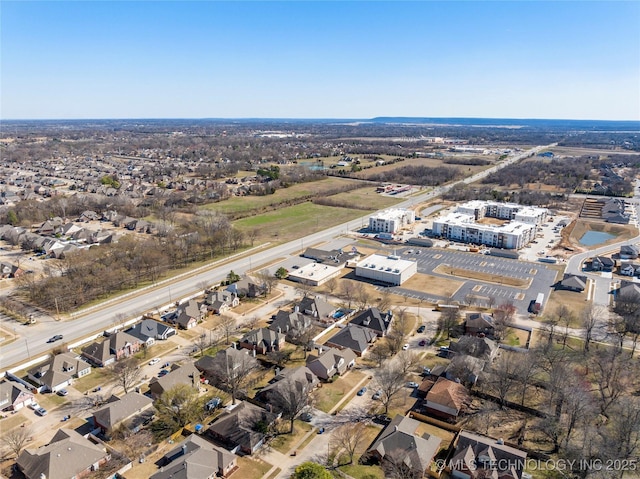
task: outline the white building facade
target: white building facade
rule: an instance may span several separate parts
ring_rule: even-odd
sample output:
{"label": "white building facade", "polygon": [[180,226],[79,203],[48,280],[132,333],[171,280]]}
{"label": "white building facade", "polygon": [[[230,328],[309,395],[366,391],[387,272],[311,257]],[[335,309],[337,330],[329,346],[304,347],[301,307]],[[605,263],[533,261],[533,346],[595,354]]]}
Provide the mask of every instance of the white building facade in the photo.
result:
{"label": "white building facade", "polygon": [[397,256],[392,255],[388,256],[373,254],[357,264],[355,274],[360,277],[371,279],[394,285],[400,285],[405,281],[417,273],[417,262],[411,261],[401,259]]}
{"label": "white building facade", "polygon": [[415,214],[413,210],[405,209],[393,208],[391,209],[385,210],[376,215],[369,218],[369,230],[375,232],[379,232],[395,234],[398,231],[405,226],[414,222],[415,220]]}

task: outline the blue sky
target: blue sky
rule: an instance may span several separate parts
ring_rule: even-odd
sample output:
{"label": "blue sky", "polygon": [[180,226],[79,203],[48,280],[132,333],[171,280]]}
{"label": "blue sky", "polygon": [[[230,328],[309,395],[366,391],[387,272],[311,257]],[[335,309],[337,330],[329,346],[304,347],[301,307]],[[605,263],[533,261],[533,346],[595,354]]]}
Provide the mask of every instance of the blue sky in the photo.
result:
{"label": "blue sky", "polygon": [[79,118],[365,118],[387,116],[537,118],[640,120],[640,2],[586,1],[482,1],[392,1],[285,1],[192,2],[58,1],[0,1],[0,119]]}

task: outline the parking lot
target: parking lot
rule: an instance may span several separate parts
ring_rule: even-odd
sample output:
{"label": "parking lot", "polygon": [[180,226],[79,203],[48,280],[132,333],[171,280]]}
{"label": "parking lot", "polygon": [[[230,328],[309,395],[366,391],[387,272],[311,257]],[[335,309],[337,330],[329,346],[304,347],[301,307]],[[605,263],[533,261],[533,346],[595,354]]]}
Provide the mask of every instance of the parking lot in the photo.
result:
{"label": "parking lot", "polygon": [[[484,306],[497,305],[511,300],[517,308],[519,313],[526,315],[530,302],[539,292],[543,292],[547,297],[556,277],[556,271],[548,268],[544,263],[532,263],[472,253],[415,247],[406,247],[397,251],[402,258],[415,260],[418,264],[418,272],[442,278],[449,278],[449,276],[434,271],[437,266],[444,265],[480,272],[494,276],[491,282],[485,282],[477,280],[469,280],[456,276],[456,280],[461,280],[465,282],[455,293],[452,298],[435,296],[427,291],[415,291],[400,287],[391,288],[395,293],[431,302],[439,302],[453,300],[466,305],[468,298],[473,297],[475,305]],[[504,278],[514,278],[531,281],[528,288],[518,288],[500,284]]]}

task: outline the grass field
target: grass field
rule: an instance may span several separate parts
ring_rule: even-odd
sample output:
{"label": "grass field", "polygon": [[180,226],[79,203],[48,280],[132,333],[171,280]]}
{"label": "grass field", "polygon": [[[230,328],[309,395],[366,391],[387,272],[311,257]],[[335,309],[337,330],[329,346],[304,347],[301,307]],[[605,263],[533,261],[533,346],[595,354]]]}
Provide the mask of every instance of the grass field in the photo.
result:
{"label": "grass field", "polygon": [[[294,433],[292,434],[285,433],[277,436],[270,442],[270,446],[274,449],[284,454],[287,454],[289,450],[301,440],[304,435],[312,429],[312,426],[308,423],[298,420],[294,420]],[[289,425],[289,420],[282,422],[282,429],[288,431]]]}
{"label": "grass field", "polygon": [[432,295],[451,297],[460,287],[464,285],[464,282],[452,279],[446,279],[439,277],[432,276],[420,273],[417,273],[409,279],[403,284],[403,288],[404,288],[416,291],[429,291]]}
{"label": "grass field", "polygon": [[258,230],[257,243],[268,241],[275,243],[287,242],[308,234],[314,233],[332,226],[343,223],[362,216],[366,214],[363,210],[315,205],[309,202],[305,202],[294,206],[287,207],[259,215],[241,219],[234,222],[234,226],[244,232],[254,229]]}
{"label": "grass field", "polygon": [[245,213],[263,208],[268,208],[272,206],[283,202],[297,200],[311,196],[320,196],[324,193],[349,184],[353,184],[355,180],[333,177],[328,177],[317,181],[298,184],[292,186],[288,188],[279,189],[273,195],[258,196],[232,197],[227,200],[206,205],[201,208],[208,210],[213,210],[228,214],[234,214]]}
{"label": "grass field", "polygon": [[587,296],[586,291],[581,293],[563,290],[553,290],[550,294],[548,302],[544,310],[544,315],[549,316],[554,315],[560,305],[564,305],[572,312],[573,316],[570,327],[575,328],[581,327],[580,316],[583,310],[591,304],[587,300]]}
{"label": "grass field", "polygon": [[361,381],[364,377],[363,373],[355,371],[352,371],[332,383],[324,383],[316,392],[316,408],[328,413],[345,395],[349,393],[351,389]]}
{"label": "grass field", "polygon": [[375,187],[365,187],[353,191],[336,194],[328,197],[328,199],[339,201],[341,205],[348,208],[351,207],[367,207],[367,209],[374,210],[382,209],[391,207],[402,201],[404,198],[397,198],[381,195],[375,192]]}

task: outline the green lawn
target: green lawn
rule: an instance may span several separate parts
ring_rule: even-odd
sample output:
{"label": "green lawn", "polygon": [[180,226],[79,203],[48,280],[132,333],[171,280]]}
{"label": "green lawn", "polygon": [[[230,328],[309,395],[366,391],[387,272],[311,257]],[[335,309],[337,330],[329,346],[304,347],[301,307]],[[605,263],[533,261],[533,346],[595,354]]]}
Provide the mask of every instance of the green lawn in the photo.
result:
{"label": "green lawn", "polygon": [[[270,442],[270,446],[274,449],[284,454],[285,454],[301,440],[304,435],[312,429],[312,426],[308,423],[298,420],[294,420],[294,433],[292,434],[285,433],[277,436]],[[282,429],[288,432],[289,425],[289,421],[282,421]]]}
{"label": "green lawn", "polygon": [[[367,213],[365,211],[346,208],[321,206],[306,202],[294,206],[282,208],[274,211],[238,220],[233,223],[235,227],[244,232],[255,229],[259,229],[257,243],[268,241],[277,243],[290,241],[295,239],[362,216]],[[312,246],[301,244],[301,248],[305,246]]]}
{"label": "green lawn", "polygon": [[363,373],[356,371],[351,371],[346,375],[338,379],[332,383],[323,383],[321,388],[316,391],[316,407],[321,410],[328,413],[334,406],[350,392],[352,388],[356,386],[365,376]]}
{"label": "green lawn", "polygon": [[329,196],[328,199],[339,201],[344,207],[367,207],[367,209],[374,210],[382,209],[391,207],[404,200],[401,198],[396,198],[378,194],[375,187],[368,187],[352,191]]}
{"label": "green lawn", "polygon": [[357,464],[353,463],[355,464],[350,465],[340,466],[338,469],[354,479],[385,479],[384,473],[381,467],[377,465],[373,465],[369,466]]}

